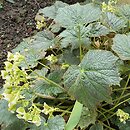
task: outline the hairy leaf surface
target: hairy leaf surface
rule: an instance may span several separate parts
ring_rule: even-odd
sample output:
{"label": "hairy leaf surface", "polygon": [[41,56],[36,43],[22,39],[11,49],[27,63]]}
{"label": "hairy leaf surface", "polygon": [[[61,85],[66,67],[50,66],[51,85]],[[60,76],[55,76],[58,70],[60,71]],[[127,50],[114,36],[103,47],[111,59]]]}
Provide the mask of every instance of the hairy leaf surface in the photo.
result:
{"label": "hairy leaf surface", "polygon": [[97,113],[94,109],[94,111],[87,109],[89,108],[84,107],[83,108],[80,120],[78,125],[81,129],[85,128],[83,129],[87,128],[90,124],[95,124],[97,115]]}
{"label": "hairy leaf surface", "polygon": [[[45,54],[46,49],[48,49],[53,43],[54,45],[54,36],[51,32],[47,31],[43,31],[39,32],[34,36],[30,38],[25,39],[25,40],[18,45],[14,50],[13,48],[13,52],[19,52],[21,54],[25,56],[26,60],[26,61],[30,67],[34,67],[38,64],[38,60],[43,58],[44,57],[46,53]],[[27,68],[27,66],[24,62],[20,65]]]}
{"label": "hairy leaf surface", "polygon": [[[24,122],[23,121],[18,119],[15,114],[12,113],[8,111],[8,105],[6,100],[0,100],[0,124],[3,125],[2,130],[20,130],[18,129],[23,130],[24,130],[25,126],[24,127]],[[17,125],[15,124],[18,123]]]}
{"label": "hairy leaf surface", "polygon": [[[33,90],[37,93],[38,93],[48,96],[56,96],[58,93],[62,93],[62,90],[59,88],[49,83],[42,79],[37,79],[34,84],[33,86]],[[50,73],[48,77],[49,79],[57,83],[60,83],[61,81],[62,75],[63,77],[63,72],[61,71],[53,71],[55,72]]]}
{"label": "hairy leaf surface", "polygon": [[43,121],[41,125],[42,126],[37,127],[33,125],[30,130],[64,130],[65,125],[65,121],[64,120],[61,116],[57,115],[57,116],[49,118],[47,121],[47,123],[44,119]]}
{"label": "hairy leaf surface", "polygon": [[94,124],[96,125],[91,126],[90,130],[103,130],[103,125],[99,124]]}
{"label": "hairy leaf surface", "polygon": [[105,101],[109,102],[111,99],[110,94],[110,90],[109,86],[114,85],[119,85],[120,81],[120,78],[116,67],[115,66],[115,62],[116,62],[118,58],[111,53],[112,52],[101,50],[90,50],[84,57],[80,65],[78,66],[72,65],[74,66],[69,67],[69,68],[64,75],[64,83],[65,85],[68,89],[69,93],[75,97],[75,99],[87,106],[88,108],[93,109],[96,107],[97,103],[102,102],[100,101]]}
{"label": "hairy leaf surface", "polygon": [[79,47],[80,43],[79,45],[79,34],[82,40],[82,45],[88,47],[89,47],[91,42],[90,41],[90,40],[87,36],[88,29],[83,26],[80,26],[80,32],[78,32],[78,29],[79,28],[75,27],[72,29],[67,29],[61,33],[60,34],[59,36],[63,38],[61,41],[61,46],[63,47],[67,47],[70,43],[72,46],[72,50]]}
{"label": "hairy leaf surface", "polygon": [[102,25],[100,24],[102,23],[92,23],[94,24],[89,24],[86,28],[87,31],[88,29],[87,33],[89,34],[86,34],[90,37],[96,37],[103,36],[107,34],[109,34],[110,30],[106,27]]}
{"label": "hairy leaf surface", "polygon": [[123,5],[119,8],[121,13],[121,14],[127,18],[129,21],[130,19],[130,5]]}
{"label": "hairy leaf surface", "polygon": [[82,24],[82,25],[86,23],[86,24],[97,20],[99,19],[101,12],[100,8],[92,4],[81,5],[78,3],[73,5],[67,6],[63,7],[65,8],[60,8],[58,11],[58,13],[55,20],[56,22],[60,22],[58,23],[62,25],[61,26],[66,28],[70,27],[74,27],[75,25]]}
{"label": "hairy leaf surface", "polygon": [[53,19],[56,17],[58,9],[61,8],[62,8],[68,5],[69,4],[64,3],[61,1],[56,1],[55,4],[49,7],[45,7],[44,9],[40,9],[39,11],[40,15],[41,13],[45,16],[50,18]]}
{"label": "hairy leaf surface", "polygon": [[115,51],[119,56],[122,60],[130,60],[130,35],[121,34],[117,34],[114,38],[113,41],[114,43],[112,47],[113,51]]}
{"label": "hairy leaf surface", "polygon": [[113,31],[119,31],[120,29],[125,27],[126,25],[126,20],[121,17],[116,16],[114,13],[108,12],[104,15],[103,15],[102,19],[101,19],[104,25],[105,25],[110,29]]}

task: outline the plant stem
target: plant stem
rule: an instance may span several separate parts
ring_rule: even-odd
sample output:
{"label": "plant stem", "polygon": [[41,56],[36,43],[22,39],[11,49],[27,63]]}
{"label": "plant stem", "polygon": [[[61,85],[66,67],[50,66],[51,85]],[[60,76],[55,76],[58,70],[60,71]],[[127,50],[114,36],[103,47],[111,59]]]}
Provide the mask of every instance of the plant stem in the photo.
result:
{"label": "plant stem", "polygon": [[44,95],[39,93],[35,93],[36,96],[47,99],[57,99],[55,97],[49,96]]}
{"label": "plant stem", "polygon": [[104,126],[110,130],[117,130],[113,128],[112,128],[109,126],[108,126],[102,122],[98,120],[98,122],[102,124]]}
{"label": "plant stem", "polygon": [[106,120],[108,125],[110,126],[110,124],[107,117],[103,114],[104,113],[98,110],[97,111],[102,115],[103,115]]}
{"label": "plant stem", "polygon": [[[113,91],[117,91],[124,90],[124,88],[118,88],[116,89],[111,90]],[[130,89],[130,86],[125,89],[125,90]]]}
{"label": "plant stem", "polygon": [[24,60],[26,64],[28,67],[28,68],[30,71],[35,73],[38,77],[43,79],[49,83],[50,84],[54,85],[55,87],[59,87],[61,89],[65,92],[67,93],[65,89],[61,86],[55,82],[45,77],[40,75],[36,72],[31,69],[30,68],[26,61],[27,60]]}
{"label": "plant stem", "polygon": [[79,43],[80,55],[80,63],[82,59],[83,54],[82,56],[82,43],[81,30],[80,25],[78,25],[78,37]]}
{"label": "plant stem", "polygon": [[119,99],[116,104],[118,104],[120,102],[121,98],[123,95],[128,85],[130,79],[130,75],[129,75],[125,85],[123,90],[119,98]]}
{"label": "plant stem", "polygon": [[[127,94],[121,97],[121,99],[126,97],[129,96],[130,96],[130,93],[127,93]],[[107,103],[104,104],[100,107],[103,107],[109,104]],[[119,100],[119,98],[118,98],[114,100],[113,101],[113,102]]]}
{"label": "plant stem", "polygon": [[40,64],[44,67],[48,69],[51,69],[49,67],[38,61],[39,65]]}
{"label": "plant stem", "polygon": [[130,100],[130,98],[127,99],[119,103],[110,109],[104,112],[103,114],[104,114],[111,111],[112,110],[113,110],[117,107],[126,102]]}

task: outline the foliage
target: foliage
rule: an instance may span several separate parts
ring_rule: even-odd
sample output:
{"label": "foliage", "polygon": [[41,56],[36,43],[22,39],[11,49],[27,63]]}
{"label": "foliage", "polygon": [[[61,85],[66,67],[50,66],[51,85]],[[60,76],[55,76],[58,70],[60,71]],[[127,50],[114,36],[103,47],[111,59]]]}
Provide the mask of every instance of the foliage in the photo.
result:
{"label": "foliage", "polygon": [[[100,0],[98,2],[94,1],[91,3],[77,3],[73,5],[69,5],[60,1],[58,1],[51,6],[40,10],[36,16],[36,27],[39,32],[34,36],[24,39],[12,52],[8,52],[7,60],[5,63],[5,68],[1,72],[1,76],[6,81],[1,90],[0,111],[0,123],[3,130],[13,129],[18,130],[23,130],[27,129],[34,130],[71,130],[75,129],[88,130],[118,130],[116,129],[122,130],[129,129],[130,123],[129,124],[130,113],[129,109],[130,97],[129,91],[130,69],[130,20],[130,5],[118,5],[116,0],[109,0],[107,3]],[[19,125],[15,125],[16,121]]]}

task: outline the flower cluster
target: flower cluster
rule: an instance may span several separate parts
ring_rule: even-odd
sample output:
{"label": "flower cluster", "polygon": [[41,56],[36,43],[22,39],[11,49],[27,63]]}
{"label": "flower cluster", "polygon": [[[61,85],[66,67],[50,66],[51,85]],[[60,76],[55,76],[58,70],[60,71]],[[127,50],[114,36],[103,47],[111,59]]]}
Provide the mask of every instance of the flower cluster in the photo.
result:
{"label": "flower cluster", "polygon": [[109,0],[107,5],[104,1],[102,4],[102,11],[105,12],[115,12],[116,10],[115,5],[117,4],[118,0]]}
{"label": "flower cluster", "polygon": [[[25,68],[20,69],[18,66],[20,65],[21,61],[25,60],[24,59],[24,57],[18,53],[17,52],[14,56],[12,53],[8,52],[8,54],[7,61],[3,63],[5,63],[5,70],[2,70],[1,73],[3,79],[5,79],[5,83],[3,87],[4,89],[4,91],[2,95],[3,95],[5,100],[7,100],[9,104],[8,105],[10,111],[13,112],[14,112],[19,101],[20,100],[24,99],[24,97],[21,93],[23,90],[28,88],[29,86],[28,80],[27,77],[28,75],[24,69]],[[22,84],[24,85],[21,85]]]}
{"label": "flower cluster", "polygon": [[120,123],[121,122],[123,122],[125,125],[127,119],[128,121],[129,118],[129,114],[120,109],[118,109],[117,114],[116,112],[117,116],[119,116]]}
{"label": "flower cluster", "polygon": [[46,26],[45,18],[42,16],[37,15],[41,18],[37,18],[35,19],[36,21],[36,28],[39,30],[42,28]]}
{"label": "flower cluster", "polygon": [[41,120],[40,115],[41,111],[38,107],[37,109],[37,105],[36,107],[35,104],[31,104],[33,105],[29,108],[28,107],[28,111],[26,112],[24,107],[20,107],[15,111],[19,114],[15,115],[20,119],[23,119],[28,122],[36,124],[36,126],[42,125],[41,124]]}
{"label": "flower cluster", "polygon": [[58,61],[57,57],[52,54],[48,56],[45,58],[49,61],[50,61],[51,64],[56,63]]}
{"label": "flower cluster", "polygon": [[[24,60],[24,57],[18,53],[14,54],[8,52],[7,60],[5,63],[5,70],[2,70],[1,73],[3,79],[5,79],[5,83],[3,87],[4,89],[3,95],[2,93],[4,99],[8,101],[8,110],[12,112],[12,113],[16,112],[18,113],[17,116],[19,119],[25,119],[23,120],[36,124],[38,127],[41,123],[41,119],[40,116],[41,110],[36,107],[32,102],[33,102],[33,99],[26,99],[25,92],[25,91],[29,90],[30,84],[28,80],[29,79],[29,75],[26,72],[24,68],[19,68],[20,63]],[[30,102],[31,100],[31,104]],[[25,110],[26,108],[26,112]],[[30,106],[32,107],[29,107]]]}

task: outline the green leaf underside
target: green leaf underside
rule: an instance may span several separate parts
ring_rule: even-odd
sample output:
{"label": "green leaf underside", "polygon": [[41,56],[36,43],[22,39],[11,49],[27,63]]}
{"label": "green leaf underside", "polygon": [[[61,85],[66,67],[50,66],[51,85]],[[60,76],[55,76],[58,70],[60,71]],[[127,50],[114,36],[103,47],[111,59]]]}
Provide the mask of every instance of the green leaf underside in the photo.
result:
{"label": "green leaf underside", "polygon": [[110,29],[113,31],[119,31],[120,29],[125,27],[126,25],[126,20],[125,20],[121,17],[117,17],[114,13],[108,12],[104,15],[103,15],[102,19],[101,19],[104,25],[105,25]]}
{"label": "green leaf underside", "polygon": [[55,4],[49,7],[45,7],[44,9],[40,9],[39,12],[39,13],[44,15],[45,16],[50,18],[53,19],[56,17],[58,9],[61,8],[62,8],[68,5],[69,4],[64,3],[61,1],[56,1]]}
{"label": "green leaf underside", "polygon": [[[37,93],[38,93],[48,96],[55,96],[59,93],[62,93],[62,90],[59,88],[53,85],[48,83],[42,79],[37,79],[34,84],[32,89]],[[59,71],[55,71],[51,73],[50,73],[48,77],[49,79],[57,83],[60,83],[61,81],[62,75],[63,77],[63,72]]]}
{"label": "green leaf underside", "polygon": [[83,106],[83,104],[82,104],[77,101],[76,101],[73,109],[69,119],[65,127],[65,130],[73,130],[77,125],[80,119],[81,114]]}
{"label": "green leaf underside", "polygon": [[68,6],[63,7],[65,8],[60,8],[58,11],[57,15],[55,19],[55,21],[59,23],[60,25],[61,23],[61,26],[66,28],[70,27],[74,27],[76,25],[80,24],[82,25],[86,23],[86,24],[94,21],[98,20],[101,14],[101,12],[100,8],[96,6],[93,4],[80,5],[79,3],[76,4]]}
{"label": "green leaf underside", "polygon": [[112,46],[113,51],[115,51],[122,60],[130,60],[130,35],[121,34],[117,34],[114,38],[113,40],[114,44]]}
{"label": "green leaf underside", "polygon": [[103,126],[100,124],[96,124],[92,126],[91,126],[90,130],[103,130]]}
{"label": "green leaf underside", "polygon": [[90,50],[84,57],[79,66],[76,66],[74,65],[70,67],[69,68],[64,75],[64,83],[66,87],[67,87],[70,94],[72,94],[75,98],[77,100],[82,103],[86,106],[91,109],[95,109],[97,104],[102,101],[105,101],[110,102],[111,100],[110,94],[110,90],[109,86],[114,85],[119,85],[120,81],[120,78],[116,67],[115,66],[115,62],[116,62],[118,58],[111,53],[111,52],[103,50]]}
{"label": "green leaf underside", "polygon": [[84,107],[83,108],[80,120],[78,125],[81,129],[85,128],[83,129],[87,128],[90,124],[95,124],[97,115],[97,113],[94,109],[94,111],[87,109],[89,108]]}
{"label": "green leaf underside", "polygon": [[[19,44],[14,50],[13,48],[13,52],[18,52],[23,55],[25,56],[26,60],[26,61],[30,67],[34,67],[38,64],[38,60],[43,58],[44,57],[46,53],[45,54],[46,49],[48,49],[54,42],[54,36],[51,32],[47,31],[42,31],[40,32],[39,32],[34,36],[30,38],[24,39],[24,41]],[[21,65],[23,67],[27,68],[27,66],[24,61]]]}

